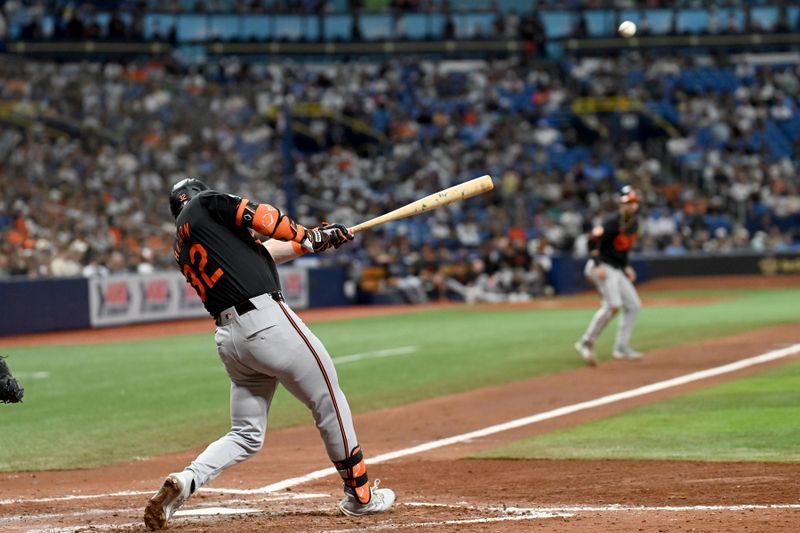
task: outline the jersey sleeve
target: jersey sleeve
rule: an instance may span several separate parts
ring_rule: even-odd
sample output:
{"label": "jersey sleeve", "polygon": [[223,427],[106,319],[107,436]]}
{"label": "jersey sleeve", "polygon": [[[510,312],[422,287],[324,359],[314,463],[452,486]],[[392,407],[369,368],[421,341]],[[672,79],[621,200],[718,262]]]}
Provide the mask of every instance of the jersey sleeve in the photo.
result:
{"label": "jersey sleeve", "polygon": [[588,247],[591,257],[596,265],[600,263],[602,258],[601,253],[604,243],[613,239],[619,228],[618,223],[613,217],[603,220],[601,224],[594,227],[589,234]]}
{"label": "jersey sleeve", "polygon": [[251,229],[267,238],[293,242],[296,254],[301,255],[307,251],[301,244],[306,238],[308,230],[275,207],[269,204],[252,202],[248,199],[213,191],[208,193],[203,193],[203,201],[209,214],[220,223],[232,228]]}
{"label": "jersey sleeve", "polygon": [[242,199],[238,196],[212,191],[201,193],[201,199],[210,216],[225,226],[235,226],[235,220],[237,208]]}
{"label": "jersey sleeve", "polygon": [[594,262],[597,266],[600,261],[600,254],[601,244],[608,231],[607,224],[608,226],[608,220],[604,220],[601,224],[595,226],[590,230],[587,245],[591,258]]}

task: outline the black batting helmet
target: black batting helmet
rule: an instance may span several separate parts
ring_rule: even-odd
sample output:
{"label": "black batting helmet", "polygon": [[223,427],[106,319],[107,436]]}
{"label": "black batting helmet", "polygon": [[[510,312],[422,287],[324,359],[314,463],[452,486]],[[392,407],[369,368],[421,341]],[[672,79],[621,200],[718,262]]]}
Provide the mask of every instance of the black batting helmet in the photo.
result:
{"label": "black batting helmet", "polygon": [[178,182],[172,187],[169,198],[170,208],[172,214],[176,219],[183,207],[189,200],[201,192],[209,189],[202,181],[194,178],[187,178]]}

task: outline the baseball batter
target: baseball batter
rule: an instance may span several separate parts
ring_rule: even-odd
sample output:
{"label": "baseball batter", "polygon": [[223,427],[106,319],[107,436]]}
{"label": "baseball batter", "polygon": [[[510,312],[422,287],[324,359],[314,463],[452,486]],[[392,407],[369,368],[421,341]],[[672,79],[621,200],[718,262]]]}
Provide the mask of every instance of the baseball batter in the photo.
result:
{"label": "baseball batter", "polygon": [[622,309],[613,355],[615,359],[635,360],[641,358],[642,354],[629,346],[634,323],[642,305],[634,286],[636,278],[635,270],[630,266],[628,256],[638,236],[638,225],[636,214],[639,208],[639,196],[629,185],[621,190],[619,198],[619,211],[615,214],[593,229],[589,240],[590,258],[583,273],[596,285],[602,299],[601,307],[595,314],[584,335],[574,346],[587,363],[593,366],[598,362],[594,349],[594,344],[604,329],[617,313]]}
{"label": "baseball batter", "polygon": [[[283,299],[276,265],[307,253],[316,253],[340,246],[354,237],[344,225],[334,223],[307,230],[273,206],[210,190],[199,180],[187,179],[175,184],[170,194],[170,208],[176,219],[175,258],[182,273],[197,292],[217,326],[215,337],[218,353],[231,380],[230,397],[231,431],[208,446],[184,471],[169,474],[159,491],[150,499],[144,513],[145,525],[152,530],[161,529],[185,500],[199,488],[231,466],[249,458],[261,449],[265,436],[269,407],[279,382],[311,410],[329,456],[343,479],[345,496],[338,508],[346,515],[356,516],[386,511],[392,507],[396,497],[392,490],[369,485],[365,464],[348,403],[340,387],[332,360],[322,343],[287,305]],[[257,240],[252,232],[268,237],[264,244]]]}

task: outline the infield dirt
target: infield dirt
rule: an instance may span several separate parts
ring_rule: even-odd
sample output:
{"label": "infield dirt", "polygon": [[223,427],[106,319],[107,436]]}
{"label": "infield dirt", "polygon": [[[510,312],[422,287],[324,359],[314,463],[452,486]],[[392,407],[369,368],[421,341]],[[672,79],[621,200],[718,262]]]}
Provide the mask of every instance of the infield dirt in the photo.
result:
{"label": "infield dirt", "polygon": [[[509,442],[611,415],[627,409],[783,363],[778,361],[485,437],[369,467],[370,475],[398,492],[398,505],[391,513],[359,519],[346,518],[335,513],[341,487],[335,475],[301,485],[274,495],[226,495],[200,492],[184,506],[189,510],[212,506],[252,510],[250,514],[174,518],[169,531],[238,532],[262,531],[285,532],[345,530],[350,531],[554,531],[558,532],[653,531],[800,531],[799,464],[648,461],[475,460],[468,457]],[[420,402],[356,416],[356,426],[367,457],[470,431],[731,362],[798,342],[798,324],[790,324],[669,349],[652,350],[642,362],[608,361],[601,365]],[[148,496],[158,488],[165,474],[181,468],[200,451],[192,450],[93,470],[0,474],[0,528],[4,531],[144,531],[140,518]],[[313,425],[269,432],[265,447],[255,458],[224,473],[210,487],[252,489],[330,466]],[[788,507],[756,508],[752,505],[792,505]],[[109,496],[124,491],[145,492],[140,494]],[[64,499],[98,494],[91,499]]]}

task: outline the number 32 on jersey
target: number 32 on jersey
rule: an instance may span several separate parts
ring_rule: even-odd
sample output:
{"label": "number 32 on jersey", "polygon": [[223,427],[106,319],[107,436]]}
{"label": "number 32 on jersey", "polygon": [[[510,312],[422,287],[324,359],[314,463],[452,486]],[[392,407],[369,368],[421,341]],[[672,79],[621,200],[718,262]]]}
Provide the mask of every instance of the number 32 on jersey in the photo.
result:
{"label": "number 32 on jersey", "polygon": [[[191,245],[189,252],[189,263],[183,264],[182,271],[186,279],[196,290],[202,301],[206,302],[206,288],[211,289],[224,273],[222,269],[218,268],[212,273],[207,272],[207,266],[208,258],[206,249],[199,242]],[[189,236],[189,229],[188,224],[184,224],[178,231],[179,239],[176,245],[175,253],[176,259],[179,261],[180,252],[184,239]]]}

